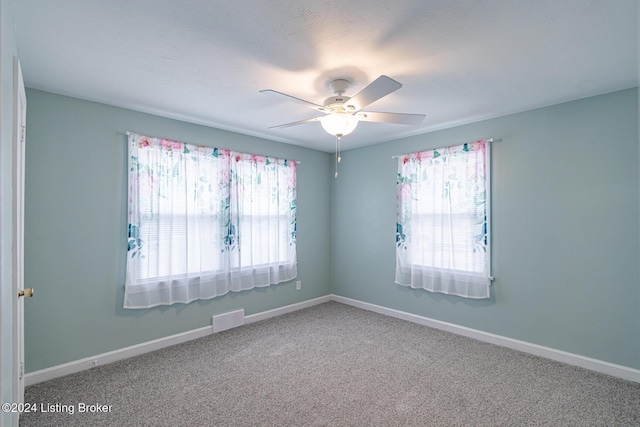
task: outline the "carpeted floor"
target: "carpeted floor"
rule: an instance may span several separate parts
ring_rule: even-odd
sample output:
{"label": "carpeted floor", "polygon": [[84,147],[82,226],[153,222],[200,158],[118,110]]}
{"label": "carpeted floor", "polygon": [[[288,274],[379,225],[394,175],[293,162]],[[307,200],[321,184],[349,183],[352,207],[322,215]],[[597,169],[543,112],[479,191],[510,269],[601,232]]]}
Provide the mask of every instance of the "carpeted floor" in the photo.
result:
{"label": "carpeted floor", "polygon": [[[640,426],[640,384],[626,381],[337,303],[332,302],[252,324],[144,355],[28,387],[24,400],[64,412],[24,413],[21,419],[21,426],[512,426],[537,425],[560,426]],[[110,405],[110,413],[79,412],[81,405]]]}

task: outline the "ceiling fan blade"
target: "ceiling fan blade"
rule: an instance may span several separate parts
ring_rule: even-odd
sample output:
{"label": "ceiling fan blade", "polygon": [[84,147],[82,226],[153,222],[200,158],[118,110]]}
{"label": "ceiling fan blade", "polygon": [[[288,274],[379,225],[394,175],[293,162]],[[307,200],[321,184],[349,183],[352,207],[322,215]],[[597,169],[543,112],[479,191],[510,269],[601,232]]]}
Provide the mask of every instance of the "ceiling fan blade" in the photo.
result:
{"label": "ceiling fan blade", "polygon": [[382,75],[362,89],[347,101],[345,105],[353,106],[355,112],[359,111],[363,108],[383,97],[397,90],[402,87],[402,84],[384,75]]}
{"label": "ceiling fan blade", "polygon": [[310,107],[322,112],[325,112],[326,110],[324,106],[307,101],[284,93],[269,89],[265,90],[260,90],[259,92],[269,95],[279,97],[278,98],[305,104]]}
{"label": "ceiling fan blade", "polygon": [[424,120],[425,116],[424,114],[389,113],[383,112],[361,112],[356,114],[360,121],[375,122],[399,124],[412,125],[418,125]]}
{"label": "ceiling fan blade", "polygon": [[268,129],[284,128],[312,122],[319,121],[321,117],[314,117],[316,118],[312,118],[298,121],[279,125],[268,127]]}

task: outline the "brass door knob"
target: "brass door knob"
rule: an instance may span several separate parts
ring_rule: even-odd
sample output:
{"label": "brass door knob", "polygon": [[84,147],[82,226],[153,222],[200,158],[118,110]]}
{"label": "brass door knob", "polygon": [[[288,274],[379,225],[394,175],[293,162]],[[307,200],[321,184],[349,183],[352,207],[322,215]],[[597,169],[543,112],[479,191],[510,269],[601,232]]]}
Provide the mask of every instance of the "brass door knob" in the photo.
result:
{"label": "brass door knob", "polygon": [[19,290],[18,293],[18,297],[33,297],[34,293],[34,289],[32,288],[26,288],[23,290]]}

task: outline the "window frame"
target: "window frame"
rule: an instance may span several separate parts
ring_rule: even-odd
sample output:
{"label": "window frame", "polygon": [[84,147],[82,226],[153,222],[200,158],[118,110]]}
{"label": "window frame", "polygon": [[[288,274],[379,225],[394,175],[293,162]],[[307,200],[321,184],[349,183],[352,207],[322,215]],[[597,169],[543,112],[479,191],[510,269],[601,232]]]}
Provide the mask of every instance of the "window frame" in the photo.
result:
{"label": "window frame", "polygon": [[[187,303],[197,299],[208,299],[234,291],[241,291],[291,280],[297,276],[296,230],[297,226],[297,163],[291,160],[231,151],[133,134],[129,134],[127,266],[125,288],[125,308],[146,308],[178,302]],[[235,225],[233,244],[228,244],[229,229]],[[248,198],[242,195],[245,190],[250,192]],[[253,200],[264,201],[254,205]],[[182,295],[174,298],[173,293]],[[146,149],[148,154],[140,154]]]}
{"label": "window frame", "polygon": [[[492,221],[491,208],[492,198],[491,139],[475,141],[485,143],[484,152],[485,179],[484,186],[485,193],[484,208],[485,217],[483,222],[484,252],[482,271],[474,269],[449,268],[437,263],[416,262],[416,258],[412,253],[409,261],[404,260],[400,251],[404,248],[413,251],[413,247],[407,246],[409,237],[404,233],[416,233],[411,225],[411,232],[406,228],[407,220],[401,221],[400,191],[404,191],[401,187],[406,176],[402,175],[399,162],[397,187],[398,195],[398,219],[396,227],[396,283],[400,285],[426,289],[430,291],[456,295],[471,298],[489,298],[489,287],[493,281],[491,260],[492,256]],[[461,293],[456,290],[451,291],[447,290],[459,288],[451,284],[441,284],[449,281],[456,281],[467,282],[466,286],[472,282],[481,282],[484,284],[478,286],[486,286],[486,294],[483,290],[477,295],[471,296]],[[423,161],[427,159],[431,160],[441,154],[428,157],[427,153],[445,152],[448,150],[466,146],[467,144],[457,145],[416,152],[401,156],[397,156],[400,163],[405,158],[416,156]],[[435,213],[417,212],[411,210],[409,221],[416,221],[417,217],[424,217],[419,220],[422,225],[426,222],[425,216],[431,216],[448,215],[443,210]],[[475,239],[466,245],[476,246]],[[414,281],[413,273],[419,278]],[[421,252],[429,253],[428,249]],[[419,156],[425,154],[425,159]],[[471,286],[476,286],[476,283],[472,283]],[[424,261],[424,255],[420,256]],[[403,211],[402,215],[407,215]]]}

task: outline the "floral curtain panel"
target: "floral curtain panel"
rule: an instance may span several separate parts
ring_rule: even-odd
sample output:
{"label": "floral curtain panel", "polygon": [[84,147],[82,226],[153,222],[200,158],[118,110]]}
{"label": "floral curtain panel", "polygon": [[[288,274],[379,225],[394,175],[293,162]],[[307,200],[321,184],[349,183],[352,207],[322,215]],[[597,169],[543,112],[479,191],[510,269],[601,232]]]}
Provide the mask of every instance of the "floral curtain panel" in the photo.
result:
{"label": "floral curtain panel", "polygon": [[287,160],[242,153],[133,134],[129,135],[129,180],[128,245],[124,308],[145,308],[176,303],[187,303],[197,299],[208,299],[234,291],[240,291],[290,280],[297,276],[296,244],[296,162]]}
{"label": "floral curtain panel", "polygon": [[396,284],[470,298],[489,298],[490,257],[489,253],[487,195],[489,187],[488,180],[488,141],[478,141],[471,143],[439,149],[418,152],[398,157],[397,183]]}

